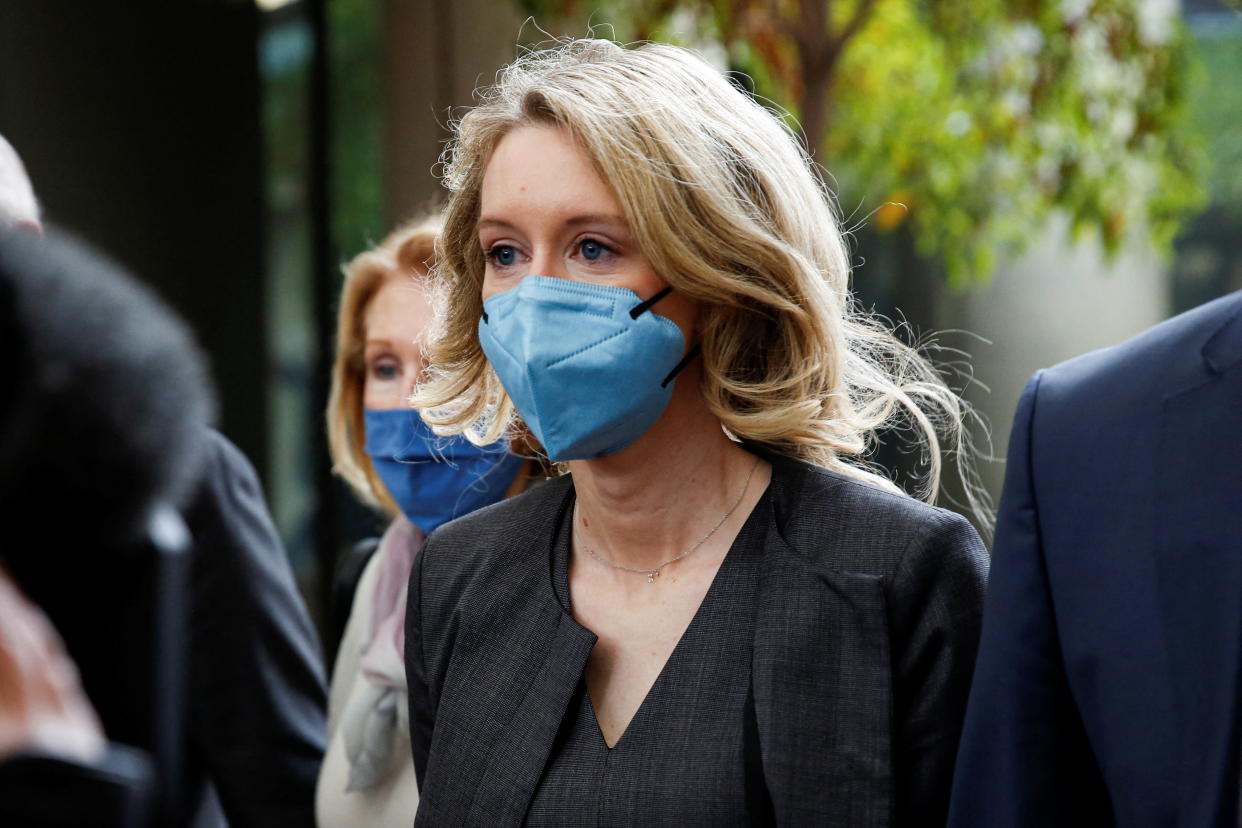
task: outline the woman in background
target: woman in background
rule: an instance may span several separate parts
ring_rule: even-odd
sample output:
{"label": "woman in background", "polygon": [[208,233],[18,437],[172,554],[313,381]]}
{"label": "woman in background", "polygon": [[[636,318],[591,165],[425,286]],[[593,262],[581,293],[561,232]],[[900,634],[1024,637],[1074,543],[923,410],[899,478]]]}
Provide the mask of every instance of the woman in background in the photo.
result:
{"label": "woman in background", "polygon": [[424,366],[422,343],[433,316],[427,281],[439,220],[431,217],[397,229],[380,245],[359,255],[346,266],[331,394],[327,414],[330,449],[335,469],[364,501],[393,517],[359,582],[334,668],[329,700],[329,744],[316,793],[316,814],[319,826],[408,826],[419,800],[408,740],[406,687],[402,660],[405,597],[409,571],[422,539],[444,522],[499,500],[528,479],[518,473],[524,462],[500,445],[477,447],[460,436],[447,438],[435,436],[409,406],[409,395]]}

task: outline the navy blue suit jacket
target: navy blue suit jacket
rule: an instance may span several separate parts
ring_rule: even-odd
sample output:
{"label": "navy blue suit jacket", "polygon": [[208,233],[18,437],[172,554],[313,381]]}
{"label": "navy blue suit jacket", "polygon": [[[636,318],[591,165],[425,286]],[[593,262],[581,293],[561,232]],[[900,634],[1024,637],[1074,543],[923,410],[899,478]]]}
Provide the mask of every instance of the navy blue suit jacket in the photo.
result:
{"label": "navy blue suit jacket", "polygon": [[950,824],[962,828],[1021,826],[1235,826],[1237,820],[1239,669],[1242,638],[1242,293],[1235,293],[1164,323],[1130,341],[1035,374],[1020,400],[1012,434],[977,664],[955,776]]}

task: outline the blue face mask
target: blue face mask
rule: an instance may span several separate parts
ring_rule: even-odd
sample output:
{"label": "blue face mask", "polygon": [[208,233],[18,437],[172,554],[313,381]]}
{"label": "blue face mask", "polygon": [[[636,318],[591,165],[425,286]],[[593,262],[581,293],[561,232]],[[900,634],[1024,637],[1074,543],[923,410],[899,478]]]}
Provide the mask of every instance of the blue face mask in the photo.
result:
{"label": "blue face mask", "polygon": [[682,357],[684,338],[677,324],[648,310],[671,291],[669,287],[644,302],[632,290],[540,276],[526,276],[512,289],[487,299],[479,326],[480,345],[526,424],[553,461],[595,458],[621,450],[642,436],[665,410],[672,395],[674,377],[698,352],[697,345]]}
{"label": "blue face mask", "polygon": [[461,436],[445,437],[435,435],[414,410],[406,409],[383,410],[365,409],[366,450],[378,475],[406,517],[428,535],[444,523],[482,507],[500,501],[514,478],[523,459],[507,452],[501,443],[479,448]]}

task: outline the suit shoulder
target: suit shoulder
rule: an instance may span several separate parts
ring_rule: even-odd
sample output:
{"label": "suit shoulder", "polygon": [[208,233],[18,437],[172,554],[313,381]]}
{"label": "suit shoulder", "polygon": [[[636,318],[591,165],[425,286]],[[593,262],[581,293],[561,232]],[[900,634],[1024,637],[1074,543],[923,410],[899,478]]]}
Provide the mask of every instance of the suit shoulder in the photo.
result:
{"label": "suit shoulder", "polygon": [[207,447],[207,453],[217,462],[228,465],[235,465],[240,464],[249,466],[249,462],[239,448],[227,437],[215,428],[209,427],[204,430],[204,440]]}
{"label": "suit shoulder", "polygon": [[790,477],[778,518],[785,539],[795,550],[819,564],[830,568],[888,577],[896,575],[912,555],[960,559],[973,569],[986,569],[986,549],[972,525],[963,516],[951,511],[817,466],[803,463],[785,473]]}
{"label": "suit shoulder", "polygon": [[195,500],[200,501],[213,497],[219,500],[226,499],[232,494],[239,494],[239,489],[251,495],[260,490],[257,473],[247,456],[226,436],[214,428],[205,428],[202,433],[204,465],[195,493]]}
{"label": "suit shoulder", "polygon": [[1121,397],[1122,402],[1162,395],[1194,382],[1202,373],[1204,349],[1219,331],[1242,314],[1242,290],[1187,311],[1162,322],[1122,343],[1085,354],[1044,370],[1039,392],[1041,401],[1075,398],[1082,393],[1096,400],[1104,394]]}

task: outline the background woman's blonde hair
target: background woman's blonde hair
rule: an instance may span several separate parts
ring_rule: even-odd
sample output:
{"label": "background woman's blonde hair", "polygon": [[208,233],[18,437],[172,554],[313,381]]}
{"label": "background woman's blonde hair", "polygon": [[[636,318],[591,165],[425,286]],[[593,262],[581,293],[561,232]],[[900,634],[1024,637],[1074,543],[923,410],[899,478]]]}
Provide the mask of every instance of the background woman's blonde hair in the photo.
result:
{"label": "background woman's blonde hair", "polygon": [[344,279],[338,316],[337,337],[330,394],[326,413],[329,449],[334,471],[348,483],[362,500],[395,516],[400,510],[377,474],[365,449],[364,410],[366,315],[371,301],[382,286],[392,279],[425,279],[433,263],[435,238],[440,228],[439,215],[415,219],[393,231],[381,244],[359,254],[343,268]]}
{"label": "background woman's blonde hair", "polygon": [[731,434],[888,489],[898,488],[865,459],[879,428],[903,428],[924,447],[928,469],[917,494],[934,501],[940,486],[942,434],[957,455],[975,515],[986,527],[991,513],[973,475],[963,427],[964,404],[925,358],[852,303],[848,251],[829,195],[801,144],[779,118],[738,89],[691,51],[657,43],[627,49],[605,40],[571,40],[523,56],[502,71],[495,86],[479,92],[479,103],[462,117],[444,157],[444,180],[450,192],[438,253],[437,274],[448,294],[439,337],[430,343],[429,358],[437,373],[415,391],[415,401],[428,422],[446,432],[466,431],[485,444],[498,438],[515,418],[514,409],[481,349],[477,334],[485,259],[476,231],[483,174],[497,143],[517,126],[536,124],[561,126],[582,146],[622,207],[640,249],[653,267],[674,289],[702,303],[697,333],[702,347],[702,391],[710,408]]}

